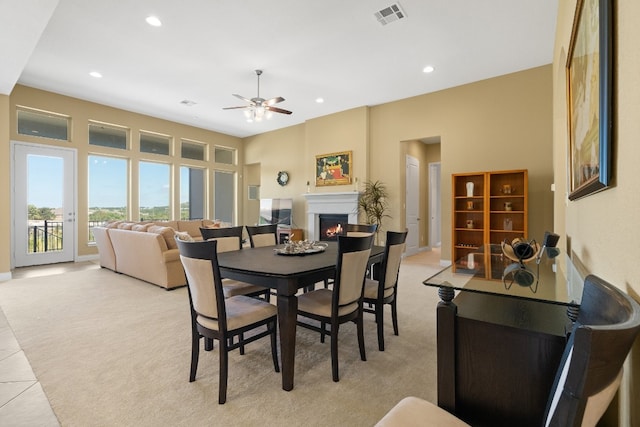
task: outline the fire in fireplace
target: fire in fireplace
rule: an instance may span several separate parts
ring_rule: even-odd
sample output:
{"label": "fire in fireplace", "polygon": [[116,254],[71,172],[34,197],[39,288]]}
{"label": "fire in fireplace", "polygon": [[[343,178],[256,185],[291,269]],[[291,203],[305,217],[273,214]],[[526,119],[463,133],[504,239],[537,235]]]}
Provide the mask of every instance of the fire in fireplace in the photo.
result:
{"label": "fire in fireplace", "polygon": [[320,241],[333,241],[337,240],[337,236],[346,234],[345,226],[348,222],[348,214],[320,214],[319,219]]}

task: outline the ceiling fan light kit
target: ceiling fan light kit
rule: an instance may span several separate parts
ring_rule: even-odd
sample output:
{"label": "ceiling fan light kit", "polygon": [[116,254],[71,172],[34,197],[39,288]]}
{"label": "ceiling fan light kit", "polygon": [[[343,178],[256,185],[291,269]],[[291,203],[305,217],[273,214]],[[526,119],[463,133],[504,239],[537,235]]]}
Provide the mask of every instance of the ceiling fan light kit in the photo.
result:
{"label": "ceiling fan light kit", "polygon": [[256,97],[250,99],[237,94],[232,95],[248,103],[249,105],[232,107],[225,107],[224,110],[233,109],[242,109],[248,122],[259,122],[265,119],[271,119],[273,112],[275,112],[288,115],[293,113],[291,111],[272,106],[285,100],[283,97],[277,97],[269,99],[260,98],[260,77],[262,73],[262,70],[255,70],[257,77],[257,93]]}

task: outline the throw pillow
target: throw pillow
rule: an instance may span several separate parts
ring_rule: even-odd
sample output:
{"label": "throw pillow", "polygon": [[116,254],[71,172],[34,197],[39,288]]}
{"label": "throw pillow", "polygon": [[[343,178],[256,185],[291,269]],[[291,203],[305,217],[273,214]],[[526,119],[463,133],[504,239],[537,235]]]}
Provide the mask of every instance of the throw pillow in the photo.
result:
{"label": "throw pillow", "polygon": [[175,238],[182,241],[190,242],[194,242],[195,241],[188,232],[175,232]]}
{"label": "throw pillow", "polygon": [[173,228],[169,227],[165,227],[155,225],[148,227],[147,232],[161,234],[165,240],[168,249],[177,249],[177,244],[174,236],[175,232]]}

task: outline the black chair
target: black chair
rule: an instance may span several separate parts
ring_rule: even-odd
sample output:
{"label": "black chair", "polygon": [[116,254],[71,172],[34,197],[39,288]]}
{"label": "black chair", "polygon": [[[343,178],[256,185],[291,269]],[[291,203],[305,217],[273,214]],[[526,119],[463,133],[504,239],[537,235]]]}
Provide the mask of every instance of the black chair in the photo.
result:
{"label": "black chair", "polygon": [[358,237],[338,236],[338,256],[335,274],[335,280],[333,289],[324,289],[314,290],[303,294],[298,297],[298,316],[306,317],[320,322],[320,327],[307,323],[299,321],[298,325],[321,333],[321,343],[327,333],[331,338],[331,352],[333,381],[339,381],[338,363],[338,333],[340,324],[350,321],[356,322],[357,328],[357,334],[361,360],[366,361],[364,342],[362,300],[363,285],[374,236]]}
{"label": "black chair", "polygon": [[347,236],[361,237],[362,236],[371,234],[375,234],[377,230],[377,224],[345,224],[345,231]]}
{"label": "black chair", "polygon": [[[242,348],[247,344],[267,336],[271,336],[271,352],[275,371],[279,372],[276,337],[277,333],[277,309],[273,305],[261,300],[241,295],[225,298],[217,258],[217,241],[188,242],[177,240],[178,248],[187,279],[191,315],[192,337],[192,354],[189,382],[195,381],[199,357],[200,339],[211,340],[216,339],[220,341],[219,372],[219,403],[224,404],[226,399],[228,372],[228,353],[233,349]],[[266,329],[246,337],[243,333],[266,326]]]}
{"label": "black chair", "polygon": [[[355,237],[362,237],[371,235],[375,235],[377,228],[377,224],[346,224],[344,230],[346,236]],[[329,286],[333,284],[333,279],[324,279],[324,287],[329,289]]]}
{"label": "black chair", "polygon": [[380,277],[376,280],[367,278],[365,280],[363,301],[365,305],[364,311],[375,314],[376,324],[377,324],[378,346],[380,351],[384,351],[384,324],[383,326],[384,313],[383,309],[385,304],[389,304],[391,307],[393,329],[396,336],[398,335],[397,304],[397,286],[399,270],[405,246],[407,231],[401,232],[397,232],[387,231],[386,236],[385,252],[383,261],[376,273]]}
{"label": "black chair", "polygon": [[[204,240],[217,240],[217,253],[242,249],[243,231],[244,226],[237,226],[233,227],[209,228],[199,228]],[[268,303],[270,299],[270,289],[268,288],[230,279],[222,279],[225,298],[237,295],[256,296],[262,296]]]}
{"label": "black chair", "polygon": [[246,226],[250,241],[251,248],[269,246],[273,246],[278,243],[277,232],[277,224],[269,224],[271,225],[251,226]]}
{"label": "black chair", "polygon": [[[622,366],[640,330],[640,307],[638,303],[617,288],[591,274],[585,280],[579,314],[570,334],[549,398],[544,416],[544,426],[553,427],[580,426],[595,426],[611,402],[619,386],[622,375]],[[409,397],[401,400],[376,426],[408,426],[407,419],[414,420],[422,426],[426,425],[441,426],[466,425],[449,413],[433,404],[415,397]],[[520,392],[518,385],[514,383],[514,392]]]}
{"label": "black chair", "polygon": [[230,227],[218,227],[214,228],[200,227],[200,232],[204,240],[215,239],[219,240],[218,247],[218,252],[225,252],[229,250],[237,250],[242,249],[243,235],[244,226],[234,226]]}

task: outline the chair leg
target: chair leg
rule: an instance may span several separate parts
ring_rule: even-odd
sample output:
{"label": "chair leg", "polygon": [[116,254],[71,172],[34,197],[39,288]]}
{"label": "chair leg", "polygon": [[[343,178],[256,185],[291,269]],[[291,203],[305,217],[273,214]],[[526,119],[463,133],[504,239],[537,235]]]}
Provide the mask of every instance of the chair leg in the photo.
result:
{"label": "chair leg", "polygon": [[366,361],[366,356],[364,339],[363,313],[361,309],[356,321],[357,325],[357,331],[359,347],[361,358],[362,361]]}
{"label": "chair leg", "polygon": [[[326,324],[325,322],[321,322],[321,331],[320,333],[321,343],[323,343],[325,342],[325,338]],[[333,330],[333,325],[332,328]]]}
{"label": "chair leg", "polygon": [[278,357],[277,352],[277,321],[274,320],[269,326],[271,333],[271,347],[273,363],[274,363],[275,372],[280,372]]}
{"label": "chair leg", "polygon": [[384,331],[383,316],[384,318],[383,311],[384,305],[377,302],[375,310],[375,315],[377,327],[378,343],[379,351],[384,351]]}
{"label": "chair leg", "polygon": [[332,323],[331,328],[331,350],[332,372],[333,382],[339,382],[338,361],[338,335],[339,325],[337,324],[333,325]]}
{"label": "chair leg", "polygon": [[[244,345],[241,345],[240,348],[240,354],[243,355],[245,354],[245,349]],[[242,344],[244,341],[244,335],[242,332],[239,336],[239,339]]]}
{"label": "chair leg", "polygon": [[[219,350],[220,348],[219,375],[219,404],[224,404],[226,401],[227,384],[228,376],[228,349],[226,339],[220,340]],[[223,345],[222,343],[226,343]]]}
{"label": "chair leg", "polygon": [[[200,337],[196,332],[192,336],[192,348],[191,365],[189,381],[191,382],[195,381],[198,364],[199,358],[199,349],[200,345],[199,341]],[[204,341],[206,342],[207,337]]]}
{"label": "chair leg", "polygon": [[212,351],[214,348],[214,340],[211,338],[205,337],[204,339],[205,343],[204,347],[205,351]]}
{"label": "chair leg", "polygon": [[394,300],[391,302],[392,318],[394,333],[397,337],[399,335],[398,328],[398,321],[396,300],[397,296],[394,296]]}

